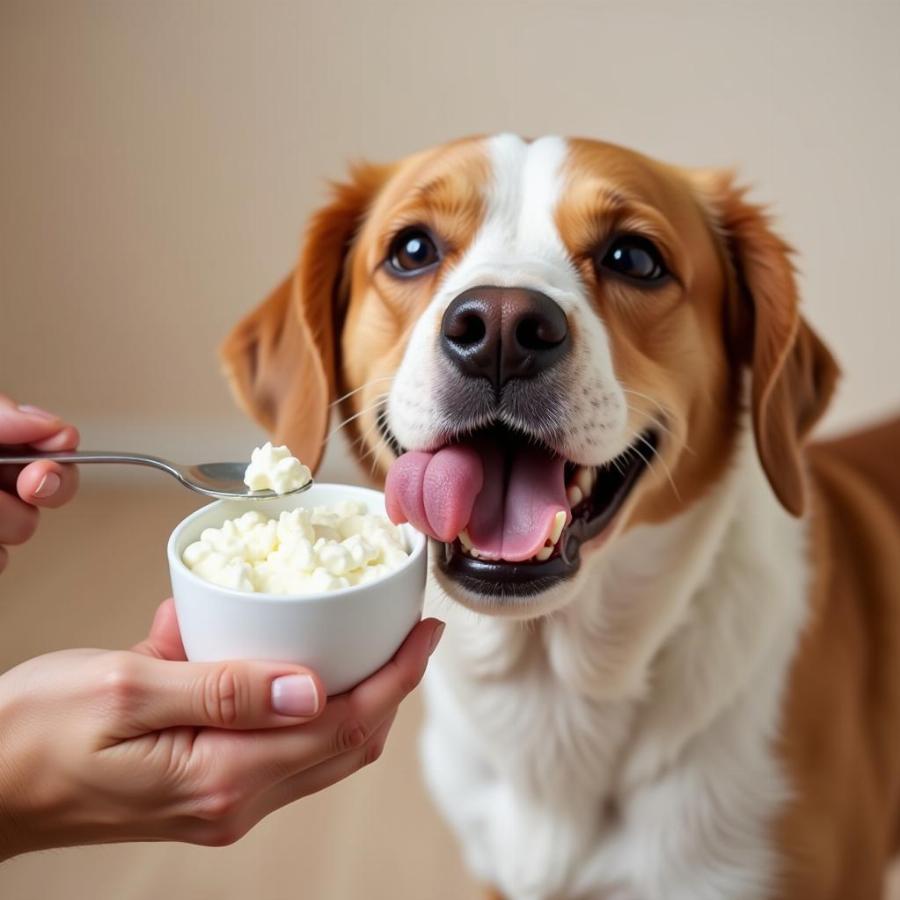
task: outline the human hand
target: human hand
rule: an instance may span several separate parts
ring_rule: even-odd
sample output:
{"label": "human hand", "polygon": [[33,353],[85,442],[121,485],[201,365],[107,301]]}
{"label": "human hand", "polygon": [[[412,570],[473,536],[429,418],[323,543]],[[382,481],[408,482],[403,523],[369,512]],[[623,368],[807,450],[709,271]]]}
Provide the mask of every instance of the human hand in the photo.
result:
{"label": "human hand", "polygon": [[[37,526],[39,513],[37,507],[56,508],[69,501],[77,489],[78,477],[77,468],[43,460],[24,466],[3,466],[0,459],[0,572],[5,568],[8,558],[5,546],[24,543],[32,536]],[[77,448],[79,437],[77,429],[52,414],[31,406],[18,406],[9,398],[0,393],[0,444],[9,447],[23,447],[41,451],[63,451]]]}
{"label": "human hand", "polygon": [[129,651],[68,650],[31,659],[0,677],[0,860],[29,850],[78,844],[146,840],[173,840],[212,846],[231,844],[271,811],[331,785],[379,758],[399,703],[417,685],[444,626],[434,619],[418,623],[392,660],[357,688],[327,701],[317,676],[299,666],[263,662],[186,663],[171,599],[159,606],[149,638]]}

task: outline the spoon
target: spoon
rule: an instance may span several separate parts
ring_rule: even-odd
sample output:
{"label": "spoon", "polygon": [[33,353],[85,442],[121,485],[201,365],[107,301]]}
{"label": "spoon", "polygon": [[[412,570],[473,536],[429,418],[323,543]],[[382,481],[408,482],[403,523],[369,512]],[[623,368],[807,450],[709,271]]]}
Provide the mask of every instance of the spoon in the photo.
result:
{"label": "spoon", "polygon": [[63,463],[104,463],[141,465],[159,469],[173,476],[185,486],[203,495],[226,499],[265,499],[303,492],[312,487],[313,479],[298,488],[280,495],[270,490],[251,491],[242,481],[248,463],[230,462],[214,462],[195,465],[183,465],[150,455],[122,452],[94,451],[60,452],[37,452],[7,455],[0,450],[0,464],[26,464],[37,461],[48,460]]}

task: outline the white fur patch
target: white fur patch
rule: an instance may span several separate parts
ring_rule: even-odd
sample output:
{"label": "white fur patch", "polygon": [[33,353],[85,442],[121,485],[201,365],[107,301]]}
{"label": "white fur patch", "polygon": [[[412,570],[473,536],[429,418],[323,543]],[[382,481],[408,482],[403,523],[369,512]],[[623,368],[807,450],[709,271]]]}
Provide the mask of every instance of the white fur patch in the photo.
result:
{"label": "white fur patch", "polygon": [[489,138],[488,147],[492,178],[487,190],[487,213],[481,228],[463,258],[447,276],[438,296],[448,301],[466,289],[479,285],[532,288],[543,291],[565,307],[573,305],[583,293],[582,286],[555,225],[555,212],[563,185],[561,169],[567,154],[567,143],[561,138],[545,137],[528,144],[517,136],[508,134]]}

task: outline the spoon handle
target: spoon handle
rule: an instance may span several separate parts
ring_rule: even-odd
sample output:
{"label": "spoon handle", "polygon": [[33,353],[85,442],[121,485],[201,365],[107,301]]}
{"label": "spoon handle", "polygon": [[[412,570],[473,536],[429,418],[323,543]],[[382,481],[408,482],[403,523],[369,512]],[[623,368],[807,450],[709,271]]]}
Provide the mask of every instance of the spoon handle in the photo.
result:
{"label": "spoon handle", "polygon": [[25,464],[37,461],[48,460],[63,463],[102,463],[143,465],[161,469],[177,476],[179,471],[175,465],[161,458],[149,455],[124,452],[98,451],[37,452],[8,454],[0,449],[0,464]]}

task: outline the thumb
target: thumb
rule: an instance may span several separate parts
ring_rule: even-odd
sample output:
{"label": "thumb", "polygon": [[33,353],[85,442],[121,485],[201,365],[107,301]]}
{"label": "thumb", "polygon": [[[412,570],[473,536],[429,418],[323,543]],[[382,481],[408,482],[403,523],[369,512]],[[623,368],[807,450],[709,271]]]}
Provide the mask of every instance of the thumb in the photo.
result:
{"label": "thumb", "polygon": [[118,737],[124,738],[177,726],[195,726],[240,730],[284,727],[301,724],[319,715],[325,704],[325,690],[315,673],[302,667],[285,664],[239,661],[215,663],[195,663],[165,660],[132,652],[110,654],[113,660],[103,684],[112,693],[110,708],[116,710]]}
{"label": "thumb", "polygon": [[134,652],[167,660],[178,660],[183,661],[187,659],[181,638],[173,599],[169,598],[160,604],[155,613],[149,634],[144,640],[132,647]]}

